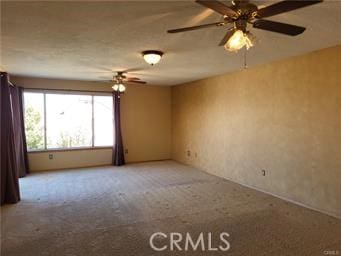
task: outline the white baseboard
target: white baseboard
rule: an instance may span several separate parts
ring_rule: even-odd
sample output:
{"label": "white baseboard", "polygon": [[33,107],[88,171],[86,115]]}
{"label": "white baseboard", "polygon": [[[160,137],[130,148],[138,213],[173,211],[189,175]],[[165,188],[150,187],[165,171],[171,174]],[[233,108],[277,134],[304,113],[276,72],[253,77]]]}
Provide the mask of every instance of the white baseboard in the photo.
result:
{"label": "white baseboard", "polygon": [[[297,205],[315,211],[325,214],[338,219],[341,219],[341,216],[338,216],[337,214],[329,212],[324,210],[318,209],[314,207],[295,201],[291,199],[286,198],[272,193],[261,189],[256,187],[239,182],[226,178],[222,177],[223,178],[232,182],[249,188],[275,197],[283,200]],[[221,177],[220,175],[219,177]]]}

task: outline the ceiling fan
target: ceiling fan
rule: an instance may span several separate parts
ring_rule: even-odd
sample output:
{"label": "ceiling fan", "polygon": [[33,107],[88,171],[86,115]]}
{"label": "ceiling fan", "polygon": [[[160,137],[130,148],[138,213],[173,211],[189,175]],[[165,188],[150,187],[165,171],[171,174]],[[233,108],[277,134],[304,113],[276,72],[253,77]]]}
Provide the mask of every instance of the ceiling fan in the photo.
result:
{"label": "ceiling fan", "polygon": [[166,32],[171,33],[175,33],[188,31],[210,27],[222,27],[232,23],[233,26],[227,29],[227,32],[219,44],[219,46],[224,45],[225,49],[231,51],[237,51],[245,46],[248,49],[253,46],[253,36],[247,29],[247,25],[250,24],[255,28],[279,33],[291,36],[295,36],[304,32],[306,28],[299,26],[262,19],[269,17],[322,2],[324,0],[299,0],[301,1],[287,0],[281,1],[265,7],[261,8],[247,0],[233,0],[231,6],[228,6],[216,0],[196,0],[196,3],[200,4],[222,15],[223,15],[223,21],[195,26],[169,30]]}
{"label": "ceiling fan", "polygon": [[113,84],[112,88],[114,89],[112,90],[122,93],[126,90],[125,84],[145,84],[148,82],[143,81],[140,79],[136,77],[128,77],[124,74],[128,73],[125,71],[120,71],[115,75],[114,75],[112,80]]}

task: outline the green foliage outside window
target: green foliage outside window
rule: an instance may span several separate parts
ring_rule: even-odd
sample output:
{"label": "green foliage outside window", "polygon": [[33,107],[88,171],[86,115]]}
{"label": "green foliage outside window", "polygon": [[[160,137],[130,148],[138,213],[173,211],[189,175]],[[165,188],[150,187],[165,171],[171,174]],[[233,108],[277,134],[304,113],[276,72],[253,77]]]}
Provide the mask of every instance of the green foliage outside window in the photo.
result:
{"label": "green foliage outside window", "polygon": [[41,113],[36,110],[30,106],[27,106],[25,110],[25,122],[27,145],[28,149],[43,149],[44,145],[43,128],[41,124],[42,122],[42,118]]}

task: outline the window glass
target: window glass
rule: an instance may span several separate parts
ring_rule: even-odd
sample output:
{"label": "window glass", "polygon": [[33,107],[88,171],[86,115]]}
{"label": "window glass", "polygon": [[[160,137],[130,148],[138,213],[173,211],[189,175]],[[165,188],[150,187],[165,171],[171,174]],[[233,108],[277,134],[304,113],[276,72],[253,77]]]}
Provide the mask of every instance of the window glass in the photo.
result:
{"label": "window glass", "polygon": [[111,96],[94,96],[94,146],[109,146],[113,145],[113,100]]}
{"label": "window glass", "polygon": [[25,124],[25,128],[27,147],[30,150],[39,150],[45,148],[44,141],[44,93],[38,93],[24,92],[24,110]]}
{"label": "window glass", "polygon": [[84,147],[101,146],[113,146],[113,101],[112,96],[101,96],[69,94],[41,92],[24,92],[25,123],[25,127],[28,150],[56,149]]}
{"label": "window glass", "polygon": [[52,94],[46,94],[46,133],[47,147],[48,149],[55,148],[67,148],[92,146],[92,96],[86,95]]}

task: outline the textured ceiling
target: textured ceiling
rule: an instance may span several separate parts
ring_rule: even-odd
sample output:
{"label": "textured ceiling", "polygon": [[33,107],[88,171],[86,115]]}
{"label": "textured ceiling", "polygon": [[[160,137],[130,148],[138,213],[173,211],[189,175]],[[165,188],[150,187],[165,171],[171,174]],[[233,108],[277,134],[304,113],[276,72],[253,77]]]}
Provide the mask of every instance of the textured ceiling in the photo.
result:
{"label": "textured ceiling", "polygon": [[[220,20],[221,16],[191,1],[169,1],[81,2],[77,1],[69,2],[28,2],[2,1],[1,6],[1,19],[2,67],[11,74],[66,79],[91,80],[103,80],[111,78],[111,70],[131,70],[133,74],[145,80],[150,84],[161,85],[172,85],[242,69],[243,65],[243,53],[229,53],[217,46],[225,32],[223,28],[213,28],[177,34],[166,34],[168,29],[201,24]],[[258,39],[258,44],[248,52],[247,61],[249,66],[260,64],[340,44],[341,40],[341,1],[326,1],[322,3],[288,13],[275,16],[271,19],[307,27],[306,31],[298,37],[285,36],[275,33],[251,29]],[[141,57],[140,52],[151,49],[163,50],[165,54],[160,63],[153,67],[148,66]],[[254,1],[259,4],[266,5],[272,2]]]}

